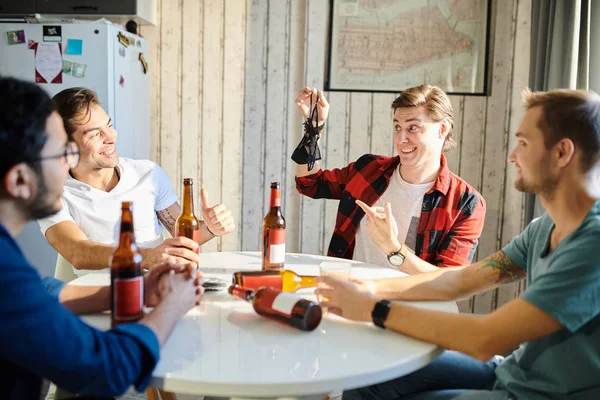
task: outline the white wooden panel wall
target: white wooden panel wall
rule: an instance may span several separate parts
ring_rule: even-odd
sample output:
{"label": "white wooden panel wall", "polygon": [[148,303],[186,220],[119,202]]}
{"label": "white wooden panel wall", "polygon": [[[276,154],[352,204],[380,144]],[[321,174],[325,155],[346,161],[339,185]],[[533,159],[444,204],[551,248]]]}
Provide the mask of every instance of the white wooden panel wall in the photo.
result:
{"label": "white wooden panel wall", "polygon": [[[514,43],[513,65],[510,100],[510,113],[508,147],[509,153],[516,145],[516,138],[513,134],[517,131],[520,120],[524,114],[521,99],[521,93],[528,82],[530,61],[530,38],[531,20],[525,16],[531,15],[532,0],[518,0],[516,15],[513,20],[515,36]],[[523,221],[525,214],[525,198],[513,188],[517,170],[513,167],[509,167],[506,172],[505,184],[507,188],[504,194],[504,213],[501,221],[502,229],[501,243],[506,244],[524,228]],[[518,296],[525,288],[525,280],[515,284],[508,285],[498,289],[496,304],[492,304],[493,310]]]}
{"label": "white wooden panel wall", "polygon": [[294,170],[296,164],[289,158],[302,137],[302,117],[295,103],[296,92],[305,85],[305,27],[305,20],[306,0],[291,0],[289,11],[289,52],[287,56],[288,68],[288,84],[287,99],[283,99],[287,104],[286,116],[287,114],[286,129],[282,134],[287,137],[287,151],[284,156],[285,162],[284,178],[285,183],[283,196],[284,200],[283,207],[287,221],[296,225],[296,229],[288,229],[286,232],[287,252],[299,252],[302,232],[297,222],[300,218],[302,200],[295,188],[295,180],[293,174],[289,172]]}
{"label": "white wooden panel wall", "polygon": [[[258,250],[260,246],[260,225],[267,210],[269,182],[276,180],[282,183],[283,206],[288,228],[288,252],[326,253],[336,214],[337,202],[303,198],[295,191],[294,166],[289,157],[302,135],[300,114],[294,103],[296,92],[304,86],[324,87],[328,41],[329,2],[320,0],[159,0],[159,27],[142,27],[142,33],[150,42],[152,157],[164,167],[179,193],[183,176],[195,178],[197,193],[202,186],[208,189],[211,203],[223,202],[233,211],[238,228],[234,234],[204,246],[203,251],[234,250]],[[451,96],[455,117],[454,133],[458,146],[447,155],[450,168],[479,190],[487,200],[488,212],[478,254],[484,256],[496,251],[522,229],[523,198],[513,187],[514,169],[506,166],[505,159],[513,143],[512,136],[521,116],[520,92],[527,85],[529,61],[529,25],[531,0],[492,0],[492,48],[489,74],[490,92],[488,96]],[[324,165],[329,168],[342,167],[366,152],[393,155],[391,103],[396,95],[383,93],[326,92],[332,107],[325,134],[321,142]],[[513,298],[523,288],[511,285],[459,303],[462,311],[485,313]]]}
{"label": "white wooden panel wall", "polygon": [[244,125],[243,170],[236,173],[243,175],[242,210],[242,219],[236,223],[242,230],[241,249],[246,250],[256,250],[260,248],[259,227],[259,221],[263,218],[265,178],[264,173],[264,161],[266,117],[266,96],[267,46],[268,0],[254,0],[248,3],[248,21],[246,33],[246,66],[252,66],[247,68],[245,78],[245,96],[244,108],[245,112]]}
{"label": "white wooden panel wall", "polygon": [[[226,203],[232,214],[235,221],[239,223],[242,213],[242,199],[240,195],[242,191],[243,177],[239,172],[244,167],[242,158],[243,152],[243,121],[244,99],[242,95],[244,91],[244,86],[246,19],[246,7],[237,0],[227,0],[225,4],[224,19],[224,41],[223,106],[221,116],[223,120],[223,131],[222,150],[223,154],[222,179],[217,178],[217,182],[221,189],[221,202]],[[229,251],[238,250],[242,231],[238,229],[222,239],[221,251]],[[228,199],[234,199],[231,203]]]}
{"label": "white wooden panel wall", "polygon": [[[322,89],[324,87],[325,57],[327,42],[329,2],[308,0],[305,9],[306,16],[304,32],[305,42],[304,46],[305,54],[305,86]],[[300,241],[298,250],[304,253],[323,254],[327,250],[323,243],[324,216],[325,202],[317,201],[304,197],[301,201],[301,219],[295,222],[301,231]],[[324,141],[321,152],[326,155],[328,151],[328,144]],[[325,159],[324,167],[329,167]],[[292,169],[288,174],[294,174],[294,169]],[[288,226],[294,222],[289,221]]]}
{"label": "white wooden panel wall", "polygon": [[224,202],[231,211],[238,225],[238,229],[227,237],[214,239],[204,246],[201,251],[239,250],[241,238],[242,192],[242,178],[245,66],[247,27],[246,0],[158,0],[159,25],[155,26],[141,26],[140,33],[150,42],[151,52],[149,56],[151,87],[151,158],[162,166],[170,178],[177,192],[181,195],[183,177],[193,178],[196,197],[195,209],[197,214],[201,214],[200,188],[207,188],[210,205]]}

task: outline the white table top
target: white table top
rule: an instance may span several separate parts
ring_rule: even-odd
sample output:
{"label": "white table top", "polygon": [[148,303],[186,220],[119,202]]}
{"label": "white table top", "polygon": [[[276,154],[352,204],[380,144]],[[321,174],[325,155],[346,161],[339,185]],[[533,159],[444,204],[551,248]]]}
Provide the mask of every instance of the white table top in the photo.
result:
{"label": "white table top", "polygon": [[[333,315],[326,315],[313,332],[304,332],[257,315],[250,304],[232,297],[224,291],[206,293],[201,305],[194,308],[179,322],[161,352],[161,358],[153,374],[151,386],[173,392],[213,396],[258,397],[303,396],[328,393],[332,391],[366,386],[407,374],[428,364],[442,352],[442,348],[364,323],[351,322]],[[261,261],[259,252],[201,253],[200,268],[205,275],[231,280],[231,273],[235,271],[260,269]],[[332,258],[299,254],[286,254],[286,267],[302,274],[318,274],[318,264]],[[352,276],[359,278],[378,278],[404,276],[400,271],[352,261]],[[92,273],[74,280],[71,285],[109,285],[109,275],[105,273]],[[410,302],[413,306],[450,312],[459,312],[454,302]],[[111,323],[107,314],[86,316],[84,320],[101,329],[108,329]],[[305,289],[301,296],[314,299],[312,291]]]}

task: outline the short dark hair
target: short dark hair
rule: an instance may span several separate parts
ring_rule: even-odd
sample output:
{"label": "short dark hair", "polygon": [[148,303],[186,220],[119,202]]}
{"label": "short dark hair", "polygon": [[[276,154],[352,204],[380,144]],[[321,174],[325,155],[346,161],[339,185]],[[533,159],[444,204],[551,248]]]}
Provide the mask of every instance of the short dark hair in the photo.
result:
{"label": "short dark hair", "polygon": [[4,178],[6,174],[13,166],[23,162],[30,164],[38,171],[40,154],[48,138],[46,130],[48,118],[56,109],[54,104],[48,94],[36,84],[11,78],[0,78],[0,178]]}
{"label": "short dark hair", "polygon": [[78,124],[81,124],[83,119],[92,117],[90,109],[94,105],[100,105],[97,95],[93,90],[81,87],[75,87],[66,89],[58,93],[52,99],[56,105],[58,112],[63,120],[64,127],[70,140],[74,140],[72,136],[76,129]]}
{"label": "short dark hair", "polygon": [[452,135],[454,125],[453,116],[453,109],[448,95],[439,87],[425,84],[406,89],[393,101],[392,106],[394,112],[399,108],[406,108],[423,106],[426,110],[428,118],[433,122],[437,123],[446,120],[450,122],[450,128],[445,140],[442,151],[445,152],[455,147],[456,143]]}
{"label": "short dark hair", "polygon": [[571,140],[582,155],[581,160],[583,172],[588,172],[600,159],[600,96],[592,91],[561,89],[544,92],[533,92],[529,89],[525,89],[522,94],[524,104],[527,110],[540,106],[542,111],[542,116],[538,126],[543,133],[545,146],[548,150],[562,139],[567,138]]}

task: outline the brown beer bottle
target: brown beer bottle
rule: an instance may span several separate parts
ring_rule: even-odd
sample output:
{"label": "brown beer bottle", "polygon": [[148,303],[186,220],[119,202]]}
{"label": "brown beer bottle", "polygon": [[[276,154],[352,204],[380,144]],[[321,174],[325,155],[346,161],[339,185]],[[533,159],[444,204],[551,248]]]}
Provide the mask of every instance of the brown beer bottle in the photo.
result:
{"label": "brown beer bottle", "polygon": [[194,213],[193,198],[193,180],[190,178],[184,178],[183,181],[184,188],[183,193],[183,204],[181,213],[177,219],[175,226],[175,236],[178,237],[183,236],[193,240],[199,245],[200,239],[200,227],[199,222]]}
{"label": "brown beer bottle", "polygon": [[285,261],[285,233],[286,223],[281,210],[281,199],[280,186],[279,182],[272,182],[270,186],[270,209],[263,221],[262,260],[262,269],[282,269]]}
{"label": "brown beer bottle", "polygon": [[233,274],[233,284],[248,289],[255,290],[261,287],[265,286],[280,290],[284,292],[294,292],[301,288],[316,287],[316,276],[301,276],[290,270],[263,270],[261,271],[238,271]]}
{"label": "brown beer bottle", "polygon": [[304,299],[294,294],[282,292],[279,290],[267,287],[260,288],[255,291],[241,287],[231,285],[228,290],[232,295],[252,303],[254,309],[258,314],[270,319],[289,325],[304,331],[313,331],[319,324],[322,317],[322,311],[321,307],[318,303]]}
{"label": "brown beer bottle", "polygon": [[138,249],[135,240],[133,220],[133,202],[122,202],[122,212],[119,244],[111,259],[110,265],[111,283],[111,325],[113,326],[126,322],[137,321],[143,317],[144,291],[144,280],[142,266],[142,256]]}

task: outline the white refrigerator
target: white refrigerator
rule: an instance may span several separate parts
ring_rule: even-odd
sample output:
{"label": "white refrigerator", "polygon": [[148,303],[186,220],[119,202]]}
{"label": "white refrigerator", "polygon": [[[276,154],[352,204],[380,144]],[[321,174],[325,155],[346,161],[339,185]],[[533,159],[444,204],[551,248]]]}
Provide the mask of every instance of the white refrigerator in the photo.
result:
{"label": "white refrigerator", "polygon": [[[65,24],[47,23],[0,23],[0,76],[8,76],[36,82],[52,96],[64,89],[72,87],[88,87],[96,92],[103,108],[111,118],[118,133],[117,148],[119,156],[140,159],[149,159],[149,69],[149,45],[144,39],[108,22],[82,22]],[[38,268],[42,275],[53,275],[57,254],[41,234],[37,223],[31,221],[17,239],[27,258]]]}

